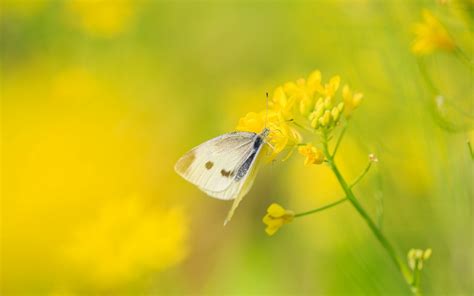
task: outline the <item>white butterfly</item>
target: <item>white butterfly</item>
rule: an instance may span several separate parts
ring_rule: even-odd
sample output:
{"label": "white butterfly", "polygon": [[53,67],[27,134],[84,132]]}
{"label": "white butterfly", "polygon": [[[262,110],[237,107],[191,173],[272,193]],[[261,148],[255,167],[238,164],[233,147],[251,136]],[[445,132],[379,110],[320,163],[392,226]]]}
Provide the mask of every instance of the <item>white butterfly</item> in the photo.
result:
{"label": "white butterfly", "polygon": [[248,193],[254,181],[259,165],[262,149],[265,143],[270,130],[266,128],[259,134],[248,132],[231,132],[212,139],[194,148],[179,159],[175,166],[175,171],[185,179],[195,185],[209,196],[223,200],[234,200],[233,204],[224,223],[224,225],[231,219],[235,210],[244,196]]}

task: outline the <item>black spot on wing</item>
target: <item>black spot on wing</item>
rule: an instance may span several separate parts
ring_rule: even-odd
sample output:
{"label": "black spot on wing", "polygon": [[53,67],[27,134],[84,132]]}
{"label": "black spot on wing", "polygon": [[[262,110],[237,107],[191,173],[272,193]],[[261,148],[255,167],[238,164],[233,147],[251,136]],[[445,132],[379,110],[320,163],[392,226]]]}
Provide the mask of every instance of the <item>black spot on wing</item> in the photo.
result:
{"label": "black spot on wing", "polygon": [[205,163],[205,167],[208,171],[209,170],[213,167],[214,163],[210,161],[209,161]]}
{"label": "black spot on wing", "polygon": [[222,169],[221,172],[220,172],[223,177],[227,177],[235,175],[234,174],[234,172],[232,171],[227,171],[224,169]]}

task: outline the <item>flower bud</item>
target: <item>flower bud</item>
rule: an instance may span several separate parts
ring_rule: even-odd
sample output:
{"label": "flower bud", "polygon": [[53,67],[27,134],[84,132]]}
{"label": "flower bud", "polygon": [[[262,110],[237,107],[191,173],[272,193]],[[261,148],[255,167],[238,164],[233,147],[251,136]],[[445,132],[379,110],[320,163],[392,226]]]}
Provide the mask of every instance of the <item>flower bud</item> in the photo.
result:
{"label": "flower bud", "polygon": [[324,106],[327,110],[328,109],[331,107],[331,97],[326,97],[324,100]]}
{"label": "flower bud", "polygon": [[352,103],[355,109],[357,107],[361,104],[362,101],[363,95],[362,93],[355,93],[352,99]]}
{"label": "flower bud", "polygon": [[432,254],[432,250],[433,249],[429,248],[425,250],[423,254],[423,260],[426,260],[430,258]]}
{"label": "flower bud", "polygon": [[304,97],[300,102],[300,113],[304,116],[308,116],[308,115],[311,111],[312,104],[312,100],[310,98]]}
{"label": "flower bud", "polygon": [[274,203],[268,207],[266,215],[263,218],[263,223],[267,226],[265,232],[270,236],[274,235],[283,225],[291,222],[294,218],[294,214],[292,211],[284,209],[283,207],[278,204]]}
{"label": "flower bud", "polygon": [[315,109],[317,109],[321,107],[323,107],[324,103],[324,101],[322,97],[320,97],[317,101],[315,105]]}
{"label": "flower bud", "polygon": [[335,107],[331,110],[331,114],[334,122],[337,122],[340,112],[339,114],[339,109],[336,107]]}
{"label": "flower bud", "polygon": [[370,162],[377,163],[379,161],[376,155],[372,153],[368,156]]}
{"label": "flower bud", "polygon": [[340,102],[337,107],[340,113],[341,112],[342,112],[344,108],[344,103],[342,102]]}
{"label": "flower bud", "polygon": [[328,110],[327,110],[323,113],[325,114],[321,117],[320,118],[320,124],[323,126],[328,126],[330,124],[331,116],[331,112]]}

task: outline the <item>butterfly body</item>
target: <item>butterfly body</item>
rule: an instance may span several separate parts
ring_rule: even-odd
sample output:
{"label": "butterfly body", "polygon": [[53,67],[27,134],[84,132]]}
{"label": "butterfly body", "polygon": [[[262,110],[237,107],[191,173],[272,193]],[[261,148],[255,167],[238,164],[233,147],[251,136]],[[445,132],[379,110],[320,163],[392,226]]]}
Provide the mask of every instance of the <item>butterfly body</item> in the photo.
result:
{"label": "butterfly body", "polygon": [[235,209],[250,189],[256,176],[261,153],[270,130],[266,128],[260,133],[246,132],[233,132],[225,134],[210,140],[194,148],[179,159],[175,166],[175,171],[185,179],[196,186],[208,195],[215,198],[225,200],[234,200],[234,203],[227,217],[226,222],[228,222],[232,216]]}

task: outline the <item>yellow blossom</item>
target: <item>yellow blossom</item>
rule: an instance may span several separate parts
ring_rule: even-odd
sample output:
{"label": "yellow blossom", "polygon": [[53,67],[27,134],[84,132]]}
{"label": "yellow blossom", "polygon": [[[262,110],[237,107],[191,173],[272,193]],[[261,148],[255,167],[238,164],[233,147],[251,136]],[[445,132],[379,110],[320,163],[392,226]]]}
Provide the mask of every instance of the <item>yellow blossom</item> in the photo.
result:
{"label": "yellow blossom", "polygon": [[429,54],[436,50],[452,51],[455,47],[455,44],[448,32],[435,16],[433,16],[427,9],[422,11],[423,22],[415,24],[413,30],[416,36],[411,48],[413,53],[419,55],[424,55]]}
{"label": "yellow blossom", "polygon": [[421,270],[423,267],[423,262],[427,260],[431,257],[432,251],[431,247],[425,250],[424,251],[420,249],[412,249],[409,251],[407,256],[410,269],[414,270],[416,269]]}
{"label": "yellow blossom", "polygon": [[317,90],[321,90],[321,75],[320,71],[316,70],[309,75],[307,79],[300,78],[294,82],[288,82],[284,84],[284,91],[290,96],[302,97],[305,96],[312,96]]}
{"label": "yellow blossom", "polygon": [[292,221],[294,217],[294,213],[292,211],[286,210],[281,206],[275,203],[273,203],[268,207],[267,212],[262,221],[266,226],[265,232],[270,236],[276,233],[283,225],[288,223]]}
{"label": "yellow blossom", "polygon": [[323,116],[319,118],[319,124],[324,127],[328,126],[330,124],[331,116],[331,112],[328,110],[326,110],[323,115]]}
{"label": "yellow blossom", "polygon": [[300,142],[301,137],[299,133],[293,128],[276,112],[272,110],[267,111],[263,111],[259,113],[253,112],[248,113],[248,114],[240,119],[238,124],[235,130],[242,131],[246,131],[259,133],[266,127],[270,129],[270,133],[268,136],[267,140],[273,149],[272,154],[272,158],[284,150],[288,145],[295,145]]}
{"label": "yellow blossom", "polygon": [[311,144],[306,144],[308,145],[301,146],[298,148],[298,152],[302,155],[306,157],[304,164],[306,165],[317,164],[321,164],[324,160],[324,155],[322,150],[315,147]]}
{"label": "yellow blossom", "polygon": [[359,106],[362,100],[364,94],[360,93],[356,92],[357,93],[352,93],[352,92],[348,85],[344,85],[342,92],[344,103],[343,105],[339,105],[340,110],[344,109],[344,114],[346,118],[349,118],[354,110]]}
{"label": "yellow blossom", "polygon": [[321,90],[321,94],[326,96],[329,97],[333,97],[338,89],[340,84],[340,77],[338,76],[334,76],[330,79],[329,83],[325,84],[324,88]]}
{"label": "yellow blossom", "polygon": [[[322,85],[320,72],[317,70],[311,73],[306,80],[301,78],[293,82],[287,82],[276,88],[269,105],[268,117],[266,110],[259,113],[252,112],[240,119],[236,130],[260,133],[265,126],[269,128],[271,132],[268,138],[270,146],[274,148],[272,158],[289,146],[295,145],[301,142],[301,136],[296,130],[297,127],[305,129],[311,128],[329,133],[341,120],[343,112],[347,119],[355,108],[361,103],[362,97],[361,93],[352,93],[347,85],[344,86],[342,96],[343,103],[340,96],[336,96],[341,80],[339,76],[334,76],[326,83]],[[318,156],[312,160],[321,161]]]}
{"label": "yellow blossom", "polygon": [[377,163],[379,161],[376,155],[372,153],[367,157],[369,157],[369,161],[373,163]]}
{"label": "yellow blossom", "polygon": [[290,119],[294,117],[292,113],[295,106],[297,106],[298,110],[303,116],[307,116],[312,110],[314,106],[314,95],[316,91],[322,91],[321,80],[321,74],[317,69],[309,75],[307,79],[300,78],[294,82],[288,82],[276,89],[273,96],[271,104],[273,110],[281,113],[285,119]]}
{"label": "yellow blossom", "polygon": [[426,260],[430,258],[432,254],[432,250],[433,249],[429,248],[425,250],[423,254],[423,260]]}
{"label": "yellow blossom", "polygon": [[285,92],[283,87],[281,86],[275,89],[270,105],[274,111],[280,113],[281,116],[286,119],[291,119],[293,115],[292,111],[294,104],[294,99],[290,100],[290,99]]}
{"label": "yellow blossom", "polygon": [[331,111],[332,119],[336,122],[339,118],[340,112],[338,108],[336,107],[334,107]]}

